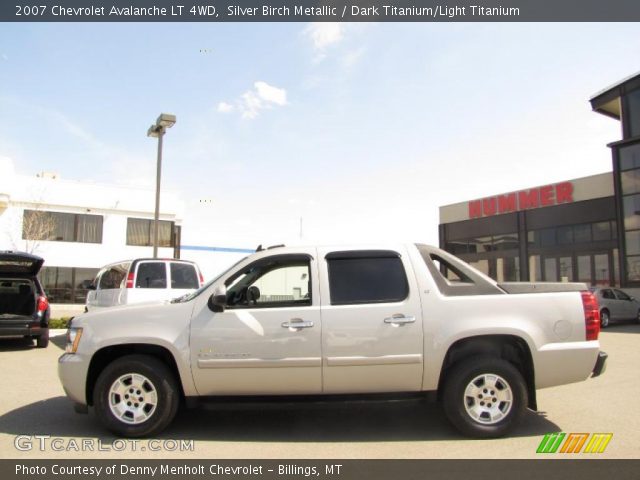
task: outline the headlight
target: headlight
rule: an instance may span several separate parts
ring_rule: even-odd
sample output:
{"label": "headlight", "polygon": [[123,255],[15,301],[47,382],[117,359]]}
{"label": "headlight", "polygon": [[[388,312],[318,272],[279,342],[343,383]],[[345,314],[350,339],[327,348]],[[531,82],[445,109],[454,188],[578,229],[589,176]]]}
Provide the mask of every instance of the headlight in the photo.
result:
{"label": "headlight", "polygon": [[65,349],[66,353],[72,353],[72,354],[76,353],[82,334],[82,328],[70,327],[67,332],[67,343]]}

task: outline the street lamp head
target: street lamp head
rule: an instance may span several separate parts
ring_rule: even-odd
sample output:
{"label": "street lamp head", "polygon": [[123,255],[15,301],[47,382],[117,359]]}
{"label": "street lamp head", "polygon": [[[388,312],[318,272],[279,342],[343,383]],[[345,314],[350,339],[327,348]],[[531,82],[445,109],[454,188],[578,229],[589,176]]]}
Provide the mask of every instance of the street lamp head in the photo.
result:
{"label": "street lamp head", "polygon": [[166,128],[171,128],[176,122],[176,116],[171,114],[161,113],[157,119],[156,124],[158,126],[160,126]]}
{"label": "street lamp head", "polygon": [[155,125],[151,125],[148,130],[147,132],[147,136],[150,137],[158,137],[159,135],[159,130],[157,126]]}

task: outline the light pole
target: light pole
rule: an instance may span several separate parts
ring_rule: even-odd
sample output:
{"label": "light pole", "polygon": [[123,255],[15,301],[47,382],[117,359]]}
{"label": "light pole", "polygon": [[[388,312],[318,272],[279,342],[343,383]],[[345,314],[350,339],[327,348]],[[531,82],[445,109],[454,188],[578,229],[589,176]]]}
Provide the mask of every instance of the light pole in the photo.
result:
{"label": "light pole", "polygon": [[148,137],[158,137],[157,162],[156,189],[155,198],[154,226],[153,243],[153,258],[157,258],[158,248],[159,228],[159,217],[160,195],[161,175],[162,151],[163,137],[167,128],[171,128],[176,122],[176,115],[161,113],[157,119],[155,124],[150,126],[147,133]]}

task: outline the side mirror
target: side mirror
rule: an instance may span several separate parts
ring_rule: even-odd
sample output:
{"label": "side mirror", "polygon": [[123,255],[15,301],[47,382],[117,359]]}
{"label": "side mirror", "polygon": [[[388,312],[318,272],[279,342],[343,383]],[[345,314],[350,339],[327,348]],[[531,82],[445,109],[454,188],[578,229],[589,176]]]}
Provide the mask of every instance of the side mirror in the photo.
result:
{"label": "side mirror", "polygon": [[88,290],[93,290],[93,291],[97,290],[97,289],[96,285],[92,283],[92,284],[87,285],[86,288]]}
{"label": "side mirror", "polygon": [[216,287],[213,293],[210,297],[208,301],[208,307],[212,312],[219,313],[223,312],[226,305],[226,288],[224,285]]}

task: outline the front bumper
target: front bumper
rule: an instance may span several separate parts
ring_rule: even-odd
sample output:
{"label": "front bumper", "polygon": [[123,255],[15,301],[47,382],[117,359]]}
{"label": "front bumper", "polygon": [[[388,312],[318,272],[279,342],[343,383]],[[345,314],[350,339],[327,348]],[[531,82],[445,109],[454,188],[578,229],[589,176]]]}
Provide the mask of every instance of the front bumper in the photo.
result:
{"label": "front bumper", "polygon": [[606,368],[606,364],[608,357],[607,353],[600,351],[598,354],[597,360],[592,373],[592,378],[596,377],[600,375],[605,372]]}
{"label": "front bumper", "polygon": [[84,359],[82,355],[65,353],[59,357],[58,364],[58,375],[66,395],[76,404],[87,405],[86,392],[86,385],[88,366],[88,362]]}

